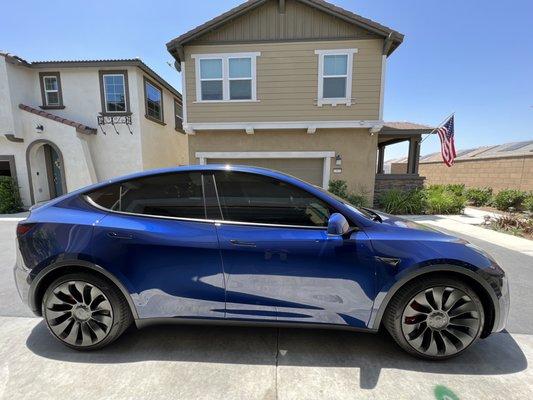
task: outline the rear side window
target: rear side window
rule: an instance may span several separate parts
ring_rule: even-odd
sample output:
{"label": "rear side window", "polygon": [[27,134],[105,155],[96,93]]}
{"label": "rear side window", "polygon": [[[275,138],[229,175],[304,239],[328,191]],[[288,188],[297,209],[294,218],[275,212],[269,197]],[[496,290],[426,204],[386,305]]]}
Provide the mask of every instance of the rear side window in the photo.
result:
{"label": "rear side window", "polygon": [[86,194],[91,200],[102,207],[110,210],[138,214],[161,216],[204,219],[205,214],[202,191],[202,178],[201,173],[175,173],[173,174],[164,174],[140,178],[107,186]]}
{"label": "rear side window", "polygon": [[320,227],[326,227],[330,214],[335,211],[326,203],[307,192],[284,182],[268,177],[252,174],[220,171],[215,174],[215,179],[222,212],[225,220],[243,222]]}

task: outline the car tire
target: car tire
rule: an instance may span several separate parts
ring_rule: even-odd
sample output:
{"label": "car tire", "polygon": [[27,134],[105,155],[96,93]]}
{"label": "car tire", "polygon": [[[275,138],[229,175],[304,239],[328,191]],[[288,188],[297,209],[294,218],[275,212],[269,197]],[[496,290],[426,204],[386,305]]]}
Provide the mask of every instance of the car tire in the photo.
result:
{"label": "car tire", "polygon": [[43,297],[42,306],[42,314],[49,329],[53,336],[65,345],[76,350],[85,351],[100,349],[117,339],[128,327],[132,321],[132,315],[125,297],[116,286],[105,279],[90,273],[71,273],[60,277],[52,282],[48,287]]}
{"label": "car tire", "polygon": [[480,337],[484,324],[484,310],[480,299],[476,292],[468,285],[460,280],[445,276],[430,276],[416,279],[408,283],[397,291],[388,306],[384,320],[384,325],[398,345],[410,354],[420,358],[431,360],[442,360],[457,356],[462,353]]}

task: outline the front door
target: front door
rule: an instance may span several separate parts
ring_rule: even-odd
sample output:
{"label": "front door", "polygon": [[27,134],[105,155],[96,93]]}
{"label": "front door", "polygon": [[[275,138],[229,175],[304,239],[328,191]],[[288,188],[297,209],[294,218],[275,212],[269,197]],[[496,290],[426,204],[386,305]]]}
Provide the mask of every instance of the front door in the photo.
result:
{"label": "front door", "polygon": [[45,155],[46,168],[49,187],[50,199],[56,198],[64,194],[63,185],[63,166],[61,162],[61,158],[57,152],[52,146],[48,144],[44,144],[43,148]]}
{"label": "front door", "polygon": [[306,323],[325,323],[364,327],[370,315],[374,293],[374,270],[367,238],[363,231],[356,232],[348,239],[327,235],[326,228],[329,215],[336,211],[328,204],[299,188],[272,178],[254,174],[231,172],[216,172],[215,179],[224,221],[217,224],[217,229],[226,279],[226,318]]}

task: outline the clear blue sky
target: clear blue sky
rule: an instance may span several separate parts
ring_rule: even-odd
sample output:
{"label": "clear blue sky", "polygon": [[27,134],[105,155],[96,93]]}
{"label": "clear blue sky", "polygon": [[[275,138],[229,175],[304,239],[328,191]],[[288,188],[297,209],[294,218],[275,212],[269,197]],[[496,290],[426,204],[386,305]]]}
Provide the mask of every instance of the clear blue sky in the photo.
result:
{"label": "clear blue sky", "polygon": [[[385,120],[405,120],[433,125],[438,123],[449,113],[456,111],[456,139],[458,148],[533,139],[533,2],[529,0],[512,1],[452,0],[441,1],[427,0],[332,0],[335,4],[402,32],[406,36],[403,44],[389,58],[386,83]],[[0,26],[0,49],[21,56],[29,61],[52,60],[139,57],[177,88],[181,87],[178,73],[166,64],[173,61],[164,46],[167,41],[238,4],[240,0],[146,1],[95,1],[52,0],[48,1],[8,1],[2,5],[3,17]],[[432,136],[423,143],[422,154],[438,150],[438,138]],[[386,157],[402,156],[400,149],[392,149]]]}

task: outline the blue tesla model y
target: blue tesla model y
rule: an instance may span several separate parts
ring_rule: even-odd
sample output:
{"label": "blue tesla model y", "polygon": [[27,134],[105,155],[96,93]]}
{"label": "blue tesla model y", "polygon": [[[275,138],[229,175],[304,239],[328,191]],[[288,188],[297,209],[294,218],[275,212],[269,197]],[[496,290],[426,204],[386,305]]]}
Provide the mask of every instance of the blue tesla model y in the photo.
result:
{"label": "blue tesla model y", "polygon": [[331,328],[376,332],[383,326],[402,349],[414,355],[428,359],[444,359],[461,353],[476,341],[504,328],[509,308],[508,282],[504,272],[488,254],[467,242],[374,210],[358,208],[324,190],[282,173],[256,167],[209,165],[156,170],[118,178],[70,193],[33,210],[17,227],[18,249],[15,277],[20,295],[36,315],[43,316],[52,335],[64,344],[78,350],[98,349],[118,338],[133,321],[138,328],[155,323],[199,323]]}

